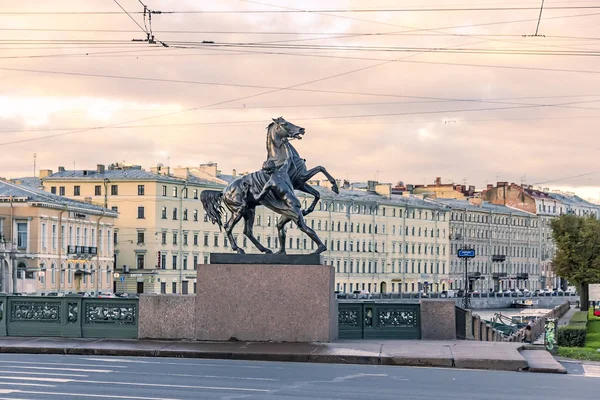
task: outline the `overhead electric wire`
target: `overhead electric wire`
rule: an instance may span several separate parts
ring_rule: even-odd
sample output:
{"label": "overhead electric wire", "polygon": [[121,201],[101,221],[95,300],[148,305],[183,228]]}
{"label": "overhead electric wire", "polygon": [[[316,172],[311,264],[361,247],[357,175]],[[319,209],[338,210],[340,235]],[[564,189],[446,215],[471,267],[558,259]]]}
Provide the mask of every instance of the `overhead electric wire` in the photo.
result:
{"label": "overhead electric wire", "polygon": [[[275,14],[298,13],[380,13],[403,12],[401,13],[413,12],[475,12],[494,11],[492,12],[539,10],[539,6],[510,6],[506,7],[472,7],[454,8],[448,7],[444,8],[436,7],[427,8],[423,7],[419,8],[358,8],[354,9],[344,8],[318,9],[294,10],[174,10],[156,11],[155,14]],[[5,11],[0,13],[7,16],[14,15],[117,15],[122,13],[113,11]],[[551,10],[600,9],[600,5],[582,5],[578,6],[548,6],[544,9]],[[133,11],[126,14],[144,14],[140,11]]]}
{"label": "overhead electric wire", "polygon": [[147,29],[145,29],[132,17],[128,11],[119,4],[117,0],[113,0],[134,23],[145,33],[147,33]]}
{"label": "overhead electric wire", "polygon": [[573,179],[592,175],[599,174],[600,170],[591,172],[575,175],[567,177],[560,178],[546,181],[534,183],[531,185],[539,185],[543,184],[556,182],[560,181]]}

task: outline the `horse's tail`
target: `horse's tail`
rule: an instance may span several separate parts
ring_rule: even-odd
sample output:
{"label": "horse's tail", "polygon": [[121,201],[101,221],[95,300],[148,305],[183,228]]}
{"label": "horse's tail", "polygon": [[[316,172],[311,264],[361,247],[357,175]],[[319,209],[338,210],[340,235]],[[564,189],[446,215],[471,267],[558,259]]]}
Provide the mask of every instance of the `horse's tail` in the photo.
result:
{"label": "horse's tail", "polygon": [[209,219],[213,224],[217,224],[221,231],[222,227],[222,215],[224,211],[223,207],[221,206],[222,200],[222,191],[210,190],[205,190],[201,192],[200,199],[202,204]]}

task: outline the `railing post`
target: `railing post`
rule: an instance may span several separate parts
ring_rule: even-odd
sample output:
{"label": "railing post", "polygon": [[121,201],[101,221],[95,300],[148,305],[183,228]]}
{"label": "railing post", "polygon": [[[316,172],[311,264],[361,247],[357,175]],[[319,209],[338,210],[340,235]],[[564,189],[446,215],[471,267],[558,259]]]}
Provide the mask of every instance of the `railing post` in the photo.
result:
{"label": "railing post", "polygon": [[7,302],[8,296],[5,294],[0,294],[0,336],[6,336],[7,334],[7,322],[9,313],[8,312],[8,306]]}

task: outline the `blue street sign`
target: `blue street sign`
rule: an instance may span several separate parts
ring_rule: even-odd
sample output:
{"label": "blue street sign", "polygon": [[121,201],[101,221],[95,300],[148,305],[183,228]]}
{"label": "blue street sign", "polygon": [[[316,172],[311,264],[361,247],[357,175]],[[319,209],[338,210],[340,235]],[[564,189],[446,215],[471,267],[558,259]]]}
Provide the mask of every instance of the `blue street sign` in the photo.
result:
{"label": "blue street sign", "polygon": [[473,249],[459,249],[458,252],[458,257],[461,258],[470,258],[475,257],[475,250]]}
{"label": "blue street sign", "polygon": [[125,277],[120,277],[120,281],[123,282],[125,281]]}

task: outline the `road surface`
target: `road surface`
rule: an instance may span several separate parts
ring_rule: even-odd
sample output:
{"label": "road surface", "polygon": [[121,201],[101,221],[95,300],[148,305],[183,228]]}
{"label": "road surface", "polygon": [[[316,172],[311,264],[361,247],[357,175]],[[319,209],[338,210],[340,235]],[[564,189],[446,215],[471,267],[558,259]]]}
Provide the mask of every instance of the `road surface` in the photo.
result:
{"label": "road surface", "polygon": [[161,358],[0,354],[0,399],[38,399],[49,400],[82,399],[96,400],[103,399],[153,400],[214,399],[362,399],[432,399],[489,400],[526,399],[530,400],[587,399],[597,398],[600,392],[600,373],[565,375],[476,371],[449,369],[326,364],[290,363]]}

